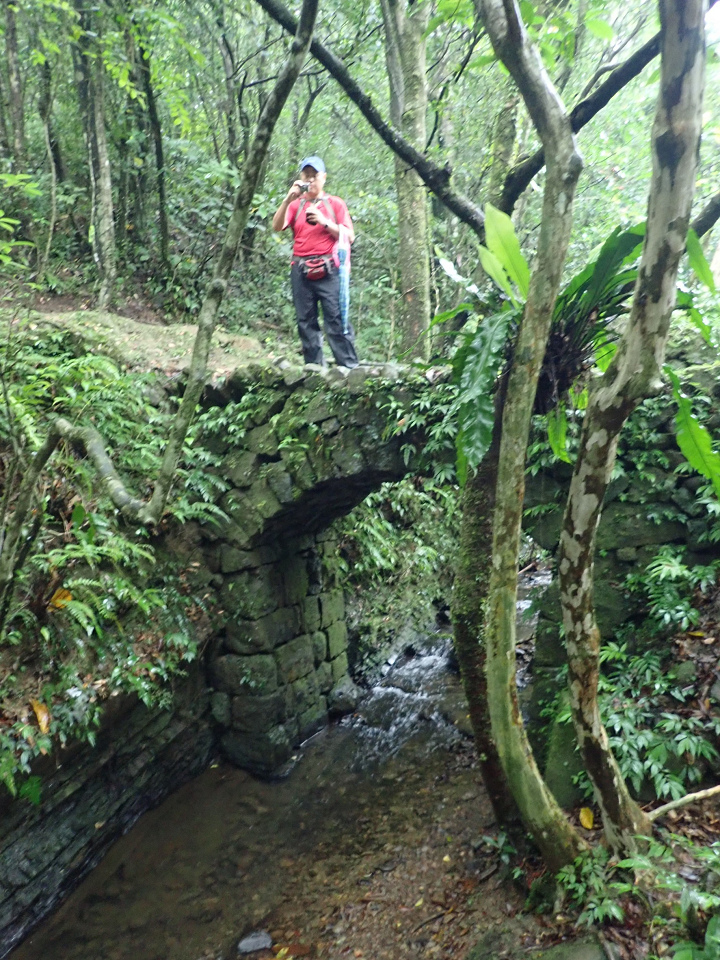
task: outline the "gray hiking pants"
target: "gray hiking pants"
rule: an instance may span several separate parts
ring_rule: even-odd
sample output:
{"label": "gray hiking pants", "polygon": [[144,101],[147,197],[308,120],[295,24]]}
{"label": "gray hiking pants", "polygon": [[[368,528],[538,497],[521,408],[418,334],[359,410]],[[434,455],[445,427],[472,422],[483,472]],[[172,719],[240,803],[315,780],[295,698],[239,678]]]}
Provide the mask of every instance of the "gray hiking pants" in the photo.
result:
{"label": "gray hiking pants", "polygon": [[337,267],[332,264],[328,275],[320,280],[309,280],[303,276],[298,264],[294,263],[291,269],[291,279],[293,298],[305,363],[324,364],[322,345],[323,339],[318,320],[318,303],[322,304],[323,319],[326,337],[337,364],[350,368],[357,366],[358,362],[354,344],[354,331],[348,321],[344,334],[340,308],[340,281]]}

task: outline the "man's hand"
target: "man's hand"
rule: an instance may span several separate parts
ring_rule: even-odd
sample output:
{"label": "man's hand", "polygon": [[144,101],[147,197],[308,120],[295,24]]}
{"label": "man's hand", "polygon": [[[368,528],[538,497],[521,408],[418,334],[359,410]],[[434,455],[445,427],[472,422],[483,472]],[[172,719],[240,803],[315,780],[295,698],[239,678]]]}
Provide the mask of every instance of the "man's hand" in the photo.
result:
{"label": "man's hand", "polygon": [[308,209],[306,216],[307,222],[313,225],[319,225],[324,227],[328,226],[329,222],[328,218],[314,206]]}
{"label": "man's hand", "polygon": [[298,180],[293,183],[288,192],[286,199],[289,202],[299,197],[303,191],[302,189],[303,185],[303,181]]}

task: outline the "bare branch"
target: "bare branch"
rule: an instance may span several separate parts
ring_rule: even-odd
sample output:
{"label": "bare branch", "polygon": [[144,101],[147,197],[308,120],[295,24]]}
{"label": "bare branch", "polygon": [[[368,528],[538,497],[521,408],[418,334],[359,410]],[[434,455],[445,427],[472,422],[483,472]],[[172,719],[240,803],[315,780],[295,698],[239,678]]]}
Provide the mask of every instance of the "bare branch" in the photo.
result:
{"label": "bare branch", "polygon": [[706,789],[692,793],[680,798],[667,803],[647,813],[648,819],[652,822],[666,815],[670,812],[688,805],[720,794],[720,785],[715,787]]}

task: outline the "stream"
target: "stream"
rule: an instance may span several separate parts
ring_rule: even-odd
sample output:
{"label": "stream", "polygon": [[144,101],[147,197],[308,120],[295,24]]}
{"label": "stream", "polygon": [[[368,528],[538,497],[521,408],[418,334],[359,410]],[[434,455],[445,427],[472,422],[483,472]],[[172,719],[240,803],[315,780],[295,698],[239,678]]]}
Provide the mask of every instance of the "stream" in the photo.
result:
{"label": "stream", "polygon": [[[470,943],[477,921],[468,916],[461,928],[457,909],[446,908],[455,925],[422,919],[424,907],[450,902],[457,890],[459,903],[489,872],[482,839],[492,827],[492,817],[475,764],[466,706],[448,636],[432,631],[389,660],[356,712],[305,743],[289,777],[267,782],[218,762],[139,820],[59,909],[11,954],[11,960],[222,960],[237,956],[237,941],[258,929],[269,931],[275,944],[297,942],[292,956],[394,958],[424,954],[444,937]],[[368,936],[385,938],[368,953],[343,948],[345,923],[352,913],[354,935],[360,938],[366,921]],[[393,923],[383,935],[377,905],[399,898],[392,908]],[[521,615],[527,604],[527,588],[519,605],[519,628],[526,641],[532,629]],[[403,926],[404,911],[421,918],[417,936]],[[368,891],[393,879],[381,896]],[[433,900],[416,892],[437,887]],[[492,895],[477,909],[494,910]]]}

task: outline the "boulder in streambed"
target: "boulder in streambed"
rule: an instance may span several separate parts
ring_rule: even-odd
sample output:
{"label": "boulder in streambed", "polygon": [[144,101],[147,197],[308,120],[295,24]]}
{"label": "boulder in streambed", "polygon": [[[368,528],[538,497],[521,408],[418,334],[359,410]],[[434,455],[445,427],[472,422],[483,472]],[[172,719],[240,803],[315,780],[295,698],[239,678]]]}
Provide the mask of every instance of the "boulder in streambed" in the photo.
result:
{"label": "boulder in streambed", "polygon": [[268,950],[272,948],[272,938],[267,931],[255,931],[240,940],[237,946],[237,952],[239,956],[245,956],[261,950]]}
{"label": "boulder in streambed", "polygon": [[345,676],[331,690],[328,697],[328,708],[331,715],[335,717],[353,713],[357,707],[362,692],[356,685],[349,676]]}

